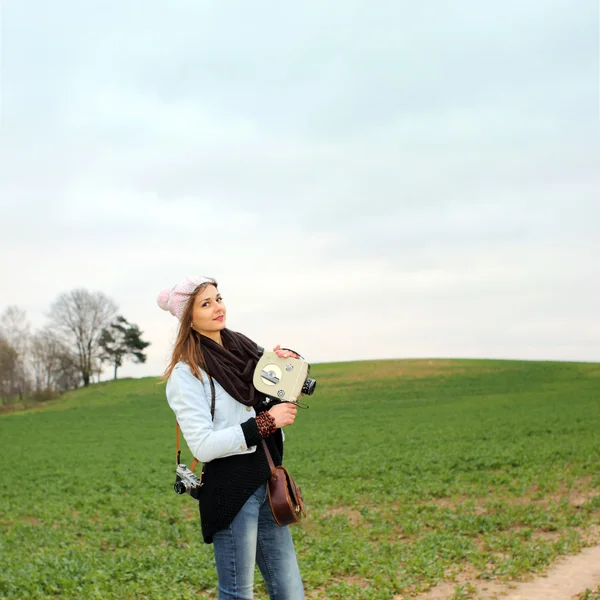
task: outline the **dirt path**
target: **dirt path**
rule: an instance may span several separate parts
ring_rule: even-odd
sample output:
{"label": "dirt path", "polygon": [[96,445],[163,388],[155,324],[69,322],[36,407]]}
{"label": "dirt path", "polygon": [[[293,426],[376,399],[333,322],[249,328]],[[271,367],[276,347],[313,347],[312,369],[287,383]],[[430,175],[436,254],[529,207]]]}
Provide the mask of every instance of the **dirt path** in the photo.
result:
{"label": "dirt path", "polygon": [[[508,585],[495,582],[485,582],[476,579],[463,581],[463,585],[469,583],[478,590],[474,597],[478,600],[572,600],[575,596],[588,588],[594,591],[600,583],[600,545],[591,548],[587,548],[577,555],[562,558],[549,569],[546,575],[527,582]],[[456,584],[443,584],[420,596],[417,600],[448,600],[454,595]]]}

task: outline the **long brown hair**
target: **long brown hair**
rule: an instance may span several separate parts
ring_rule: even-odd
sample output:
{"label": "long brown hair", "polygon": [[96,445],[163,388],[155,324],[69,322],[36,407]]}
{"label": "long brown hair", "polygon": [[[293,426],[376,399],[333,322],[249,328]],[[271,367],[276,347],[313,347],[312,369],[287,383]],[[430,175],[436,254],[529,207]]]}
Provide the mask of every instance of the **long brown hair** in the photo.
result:
{"label": "long brown hair", "polygon": [[192,293],[188,294],[189,298],[186,303],[180,322],[179,328],[170,363],[164,373],[163,379],[167,380],[178,362],[184,362],[189,366],[193,375],[202,381],[201,368],[206,369],[206,366],[201,346],[201,341],[200,334],[192,328],[194,302],[197,295],[205,290],[210,285],[214,285],[217,289],[218,285],[214,279],[199,285]]}

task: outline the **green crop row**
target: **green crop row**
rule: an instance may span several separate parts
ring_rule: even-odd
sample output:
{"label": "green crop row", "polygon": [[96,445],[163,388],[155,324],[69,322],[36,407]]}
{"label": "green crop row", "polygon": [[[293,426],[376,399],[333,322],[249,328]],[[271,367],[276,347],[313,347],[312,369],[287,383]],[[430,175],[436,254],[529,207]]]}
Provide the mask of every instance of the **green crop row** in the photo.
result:
{"label": "green crop row", "polygon": [[[468,571],[476,579],[513,579],[544,569],[558,557],[593,543],[600,517],[600,364],[457,360],[409,360],[314,365],[311,374],[318,382],[317,391],[287,433],[285,463],[304,490],[310,517],[292,529],[308,598],[391,600],[395,595],[416,593]],[[202,543],[196,502],[174,494],[174,419],[164,397],[164,385],[150,378],[99,384],[74,392],[40,410],[0,416],[0,527],[0,598],[157,599],[215,597],[216,579],[212,547]],[[257,577],[259,599],[267,596]]]}

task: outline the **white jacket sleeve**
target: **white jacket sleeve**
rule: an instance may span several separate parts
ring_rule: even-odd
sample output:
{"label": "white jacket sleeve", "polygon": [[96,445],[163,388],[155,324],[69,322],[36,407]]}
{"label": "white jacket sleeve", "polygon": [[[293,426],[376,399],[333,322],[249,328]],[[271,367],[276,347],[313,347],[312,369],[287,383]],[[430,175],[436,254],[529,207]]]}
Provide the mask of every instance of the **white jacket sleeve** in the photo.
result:
{"label": "white jacket sleeve", "polygon": [[187,367],[175,367],[168,381],[166,391],[168,403],[174,412],[181,429],[184,439],[195,458],[202,462],[209,462],[215,459],[237,454],[241,454],[254,451],[255,447],[249,449],[246,444],[245,438],[240,424],[231,425],[221,429],[215,430],[210,410],[211,404],[211,397],[203,383],[196,378]]}

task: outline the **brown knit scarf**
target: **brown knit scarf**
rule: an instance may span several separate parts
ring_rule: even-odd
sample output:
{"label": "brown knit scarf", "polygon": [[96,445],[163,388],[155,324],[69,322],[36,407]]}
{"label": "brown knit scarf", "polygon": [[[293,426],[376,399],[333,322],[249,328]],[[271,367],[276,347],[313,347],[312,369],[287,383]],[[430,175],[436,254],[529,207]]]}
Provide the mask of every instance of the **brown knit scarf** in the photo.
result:
{"label": "brown knit scarf", "polygon": [[244,405],[256,407],[265,399],[264,395],[256,390],[253,384],[253,374],[260,355],[257,348],[257,344],[242,334],[223,328],[221,335],[223,346],[204,335],[200,335],[203,353],[208,373],[217,380],[229,395]]}

